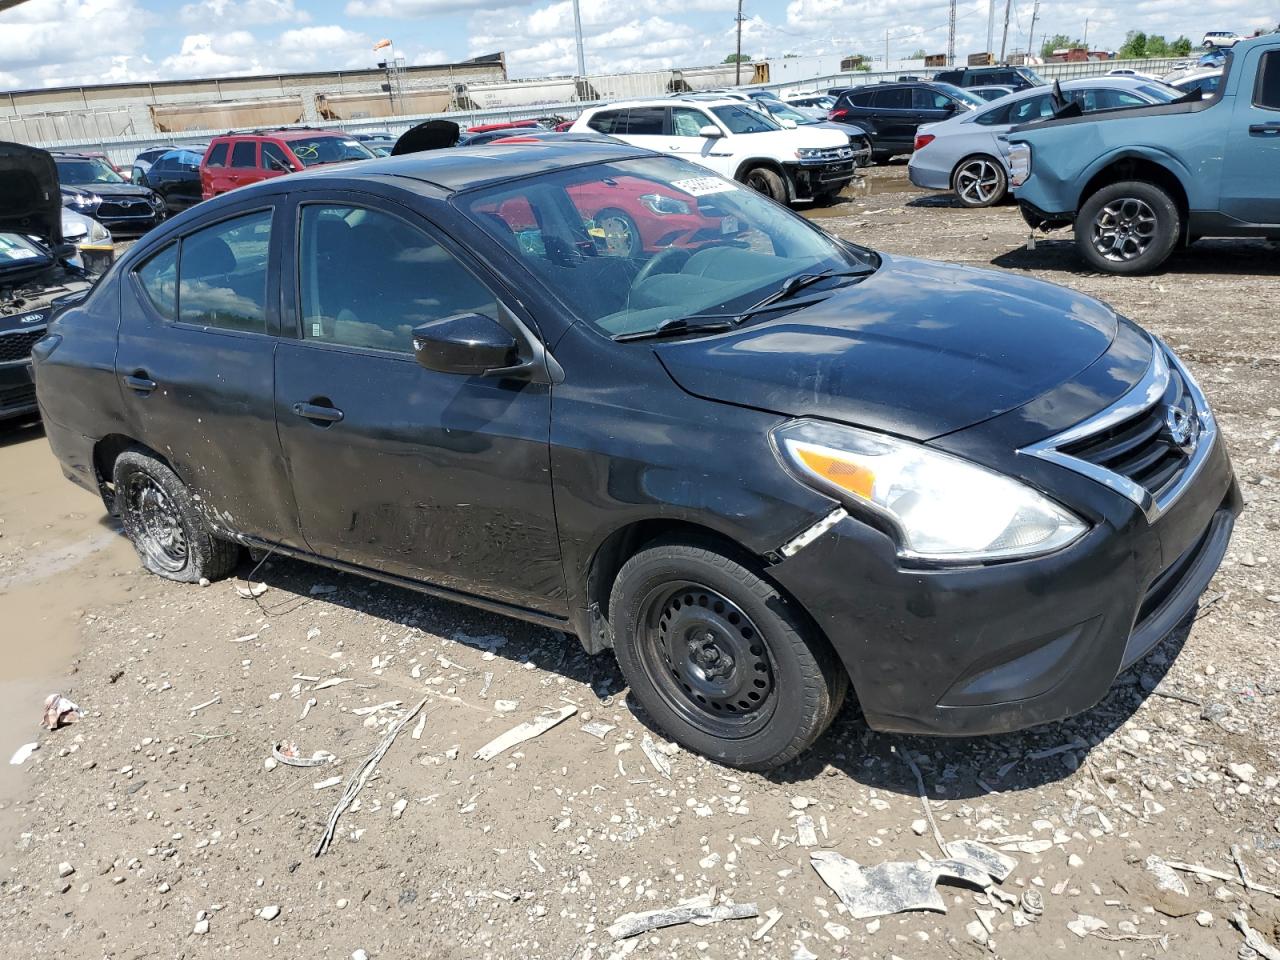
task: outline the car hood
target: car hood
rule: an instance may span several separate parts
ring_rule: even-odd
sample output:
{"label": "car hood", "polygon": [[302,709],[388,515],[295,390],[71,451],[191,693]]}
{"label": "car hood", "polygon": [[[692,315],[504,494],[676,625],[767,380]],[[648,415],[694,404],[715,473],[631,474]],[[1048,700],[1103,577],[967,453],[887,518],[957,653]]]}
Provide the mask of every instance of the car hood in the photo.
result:
{"label": "car hood", "polygon": [[0,142],[0,232],[37,236],[55,250],[61,245],[61,203],[56,166],[52,157],[47,151],[16,143]]}
{"label": "car hood", "polygon": [[919,260],[884,256],[880,270],[862,281],[833,291],[825,300],[772,320],[753,321],[743,329],[711,337],[663,343],[655,349],[668,374],[686,391],[702,398],[793,416],[811,416],[862,426],[918,440],[935,438],[1012,410],[1077,376],[1107,350],[1118,330],[1116,313],[1098,301],[1058,286],[1006,274]]}
{"label": "car hood", "polygon": [[150,189],[143,186],[125,182],[127,183],[107,183],[78,185],[74,184],[63,184],[61,188],[64,194],[73,195],[96,195],[100,197],[138,197],[147,198],[153,193]]}
{"label": "car hood", "polygon": [[457,144],[460,137],[460,128],[455,122],[444,120],[427,120],[409,129],[397,139],[391,150],[391,155],[396,156],[425,151],[452,147]]}
{"label": "car hood", "polygon": [[734,138],[741,137],[755,149],[760,150],[773,149],[783,156],[800,148],[826,148],[848,146],[848,133],[841,129],[820,127],[816,125],[800,125],[795,128],[746,134],[736,134]]}

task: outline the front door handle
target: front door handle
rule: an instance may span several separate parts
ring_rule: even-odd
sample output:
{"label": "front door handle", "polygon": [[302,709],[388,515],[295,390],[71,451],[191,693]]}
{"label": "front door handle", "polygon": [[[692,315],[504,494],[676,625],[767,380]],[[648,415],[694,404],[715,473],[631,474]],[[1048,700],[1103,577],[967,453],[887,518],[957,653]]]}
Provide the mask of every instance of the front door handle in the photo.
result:
{"label": "front door handle", "polygon": [[158,385],[155,381],[148,378],[143,370],[130,375],[124,375],[122,378],[125,384],[132,390],[142,395],[147,395],[153,392],[157,389]]}
{"label": "front door handle", "polygon": [[1280,122],[1268,122],[1250,125],[1249,132],[1252,135],[1269,136],[1280,136]]}
{"label": "front door handle", "polygon": [[292,405],[292,412],[299,417],[324,424],[329,424],[342,421],[344,417],[344,412],[334,406],[307,402],[299,402]]}

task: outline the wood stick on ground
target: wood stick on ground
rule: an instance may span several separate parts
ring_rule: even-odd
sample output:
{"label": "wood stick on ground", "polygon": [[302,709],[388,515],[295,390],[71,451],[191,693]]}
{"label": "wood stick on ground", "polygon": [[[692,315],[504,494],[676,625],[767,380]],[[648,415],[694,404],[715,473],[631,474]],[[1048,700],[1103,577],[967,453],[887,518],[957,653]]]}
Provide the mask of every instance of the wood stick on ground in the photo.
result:
{"label": "wood stick on ground", "polygon": [[411,709],[406,712],[389,730],[377,747],[353,773],[348,780],[342,796],[329,815],[325,831],[315,847],[314,856],[319,857],[327,850],[332,840],[340,817],[355,799],[403,728],[419,714],[430,698],[424,697]]}
{"label": "wood stick on ground", "polygon": [[902,745],[898,744],[895,749],[906,762],[914,775],[917,784],[918,792],[926,818],[931,828],[935,840],[943,857],[947,856],[945,844],[943,837],[933,815],[922,773],[914,759]]}

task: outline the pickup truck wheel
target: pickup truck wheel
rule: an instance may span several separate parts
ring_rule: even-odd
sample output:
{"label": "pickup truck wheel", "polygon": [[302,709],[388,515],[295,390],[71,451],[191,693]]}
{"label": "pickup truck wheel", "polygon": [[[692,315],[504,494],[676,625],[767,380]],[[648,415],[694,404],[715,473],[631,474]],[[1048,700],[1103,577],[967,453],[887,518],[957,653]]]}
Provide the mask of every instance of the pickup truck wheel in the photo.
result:
{"label": "pickup truck wheel", "polygon": [[952,177],[952,189],[961,205],[970,208],[982,208],[989,207],[1003,200],[1007,191],[1007,178],[1003,165],[993,157],[980,155],[966,158],[954,169]]}
{"label": "pickup truck wheel", "polygon": [[1176,245],[1181,233],[1181,218],[1176,204],[1164,190],[1148,181],[1126,181],[1105,186],[1089,197],[1081,207],[1075,222],[1075,242],[1082,257],[1098,270],[1120,274],[1133,274],[1153,270],[1165,261]]}
{"label": "pickup truck wheel", "polygon": [[181,582],[222,579],[234,571],[240,556],[238,544],[215,537],[199,512],[188,488],[168,466],[156,458],[140,450],[129,450],[117,457],[113,472],[115,499],[125,533],[136,549],[145,568],[158,576]]}
{"label": "pickup truck wheel", "polygon": [[611,592],[610,609],[617,659],[635,697],[649,716],[671,739],[724,765],[762,771],[784,764],[809,747],[828,726],[841,705],[847,686],[847,675],[830,648],[801,611],[752,570],[707,545],[662,540],[636,554],[622,567]]}
{"label": "pickup truck wheel", "polygon": [[777,202],[785,204],[788,199],[788,193],[786,185],[781,175],[768,167],[754,167],[747,171],[744,176],[743,181],[747,186],[767,196]]}

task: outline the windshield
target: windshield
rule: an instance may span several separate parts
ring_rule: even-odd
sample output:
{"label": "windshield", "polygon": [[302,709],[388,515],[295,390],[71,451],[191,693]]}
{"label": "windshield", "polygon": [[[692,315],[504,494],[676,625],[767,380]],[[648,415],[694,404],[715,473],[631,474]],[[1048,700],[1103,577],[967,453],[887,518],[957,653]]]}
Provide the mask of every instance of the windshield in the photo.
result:
{"label": "windshield", "polygon": [[1035,85],[1048,85],[1046,81],[1037,73],[1032,69],[1023,67],[1018,70],[1019,74],[1030,81]]}
{"label": "windshield", "polygon": [[77,185],[85,185],[109,183],[122,183],[127,182],[103,160],[96,158],[87,158],[83,159],[55,159],[60,182],[64,184]]}
{"label": "windshield", "polygon": [[52,259],[48,252],[32,240],[17,234],[0,233],[0,272],[7,272],[11,270],[43,265]]}
{"label": "windshield", "polygon": [[298,159],[306,166],[345,161],[369,159],[375,155],[359,141],[333,136],[312,137],[287,141],[288,145]]}
{"label": "windshield", "polygon": [[1184,95],[1185,91],[1161,83],[1159,84],[1142,84],[1137,87],[1138,90],[1157,103],[1167,103]]}
{"label": "windshield", "polygon": [[[502,243],[574,314],[608,337],[652,331],[667,322],[696,315],[740,312],[776,290],[790,277],[818,272],[865,269],[880,262],[875,254],[837,242],[804,219],[750,189],[673,158],[647,157],[558,171],[460,195],[457,201],[463,213]],[[816,285],[794,302],[822,293],[823,285]]]}
{"label": "windshield", "polygon": [[987,101],[963,88],[954,85],[949,83],[939,83],[935,82],[932,86],[972,107],[978,107],[987,105]]}
{"label": "windshield", "polygon": [[814,123],[818,119],[811,115],[803,113],[796,109],[778,101],[761,101],[770,114],[774,119],[794,121],[797,125]]}
{"label": "windshield", "polygon": [[741,105],[725,105],[711,108],[711,112],[734,134],[742,134],[780,130],[781,126],[761,111],[743,104]]}

